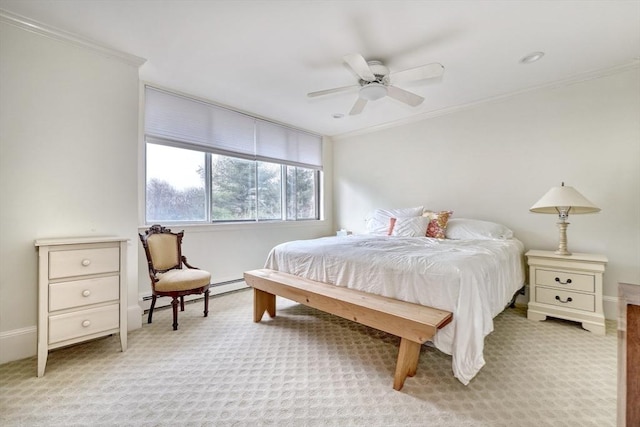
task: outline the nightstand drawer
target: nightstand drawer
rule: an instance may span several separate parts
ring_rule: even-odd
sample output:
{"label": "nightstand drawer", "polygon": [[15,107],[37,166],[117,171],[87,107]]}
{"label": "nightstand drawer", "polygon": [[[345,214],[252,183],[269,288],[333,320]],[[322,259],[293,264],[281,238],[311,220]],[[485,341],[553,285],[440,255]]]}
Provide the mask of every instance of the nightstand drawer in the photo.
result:
{"label": "nightstand drawer", "polygon": [[567,292],[560,290],[540,287],[536,287],[536,293],[535,300],[540,303],[569,308],[592,312],[595,312],[595,295],[583,294],[571,292]]}
{"label": "nightstand drawer", "polygon": [[72,250],[53,251],[49,253],[49,278],[52,279],[95,274],[114,272],[118,272],[120,267],[120,259],[119,248],[115,247],[109,248],[84,249]]}
{"label": "nightstand drawer", "polygon": [[119,304],[116,303],[108,306],[78,311],[66,314],[50,316],[49,321],[49,342],[52,344],[58,342],[101,332],[119,327]]}
{"label": "nightstand drawer", "polygon": [[539,268],[535,270],[535,281],[536,285],[560,288],[570,290],[575,290],[587,292],[595,292],[595,279],[593,275],[557,270],[547,270]]}
{"label": "nightstand drawer", "polygon": [[119,300],[119,276],[110,276],[66,282],[55,283],[49,284],[49,311],[54,311],[115,300]]}

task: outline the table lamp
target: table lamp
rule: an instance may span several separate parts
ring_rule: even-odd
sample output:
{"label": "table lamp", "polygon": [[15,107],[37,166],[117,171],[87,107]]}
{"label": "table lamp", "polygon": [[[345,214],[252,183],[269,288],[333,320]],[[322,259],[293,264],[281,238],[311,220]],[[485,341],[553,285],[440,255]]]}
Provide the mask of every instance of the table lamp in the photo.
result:
{"label": "table lamp", "polygon": [[601,210],[572,187],[565,186],[563,181],[561,186],[552,188],[539,200],[530,209],[531,212],[540,213],[547,213],[558,214],[559,220],[557,224],[560,232],[559,246],[555,253],[559,255],[563,255],[567,256],[571,255],[567,248],[567,241],[566,230],[569,224],[567,221],[569,214],[579,214],[599,212]]}

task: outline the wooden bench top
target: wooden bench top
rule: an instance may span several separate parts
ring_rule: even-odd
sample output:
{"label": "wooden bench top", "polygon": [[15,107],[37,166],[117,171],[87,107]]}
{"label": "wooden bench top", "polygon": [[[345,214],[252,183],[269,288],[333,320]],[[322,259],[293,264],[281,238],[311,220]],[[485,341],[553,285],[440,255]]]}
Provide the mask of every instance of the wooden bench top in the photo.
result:
{"label": "wooden bench top", "polygon": [[245,281],[252,287],[274,295],[280,296],[300,303],[383,331],[421,344],[433,337],[437,330],[450,322],[452,318],[452,313],[442,310],[364,292],[344,287],[319,282],[286,273],[268,269],[258,269],[244,273]]}

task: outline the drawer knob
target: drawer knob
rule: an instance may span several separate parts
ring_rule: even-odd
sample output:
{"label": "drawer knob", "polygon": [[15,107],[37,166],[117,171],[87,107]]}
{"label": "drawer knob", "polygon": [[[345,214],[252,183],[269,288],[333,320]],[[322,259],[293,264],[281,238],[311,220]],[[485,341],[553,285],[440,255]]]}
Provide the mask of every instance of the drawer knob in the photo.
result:
{"label": "drawer knob", "polygon": [[569,297],[564,301],[559,297],[561,296],[557,296],[556,294],[555,299],[558,301],[562,303],[567,303],[572,302],[572,298],[570,297]]}
{"label": "drawer knob", "polygon": [[82,326],[85,327],[85,328],[90,326],[91,324],[92,323],[88,320],[84,320],[82,323]]}
{"label": "drawer knob", "polygon": [[570,279],[568,279],[564,282],[562,282],[560,278],[556,277],[555,280],[557,282],[561,284],[571,284],[572,282],[572,280]]}
{"label": "drawer knob", "polygon": [[91,264],[91,260],[89,259],[83,259],[81,263],[85,267],[90,265]]}
{"label": "drawer knob", "polygon": [[87,289],[82,292],[82,296],[87,297],[89,297],[91,295],[91,291]]}

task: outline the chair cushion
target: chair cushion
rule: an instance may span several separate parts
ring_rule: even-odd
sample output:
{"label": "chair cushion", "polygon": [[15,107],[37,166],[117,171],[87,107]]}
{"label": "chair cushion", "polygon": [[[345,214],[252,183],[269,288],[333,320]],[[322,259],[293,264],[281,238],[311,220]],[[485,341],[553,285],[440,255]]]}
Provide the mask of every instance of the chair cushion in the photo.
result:
{"label": "chair cushion", "polygon": [[210,284],[211,276],[209,272],[203,270],[186,268],[184,269],[178,269],[170,270],[164,273],[159,273],[155,276],[160,280],[155,285],[155,290],[160,292],[183,291],[194,289]]}

